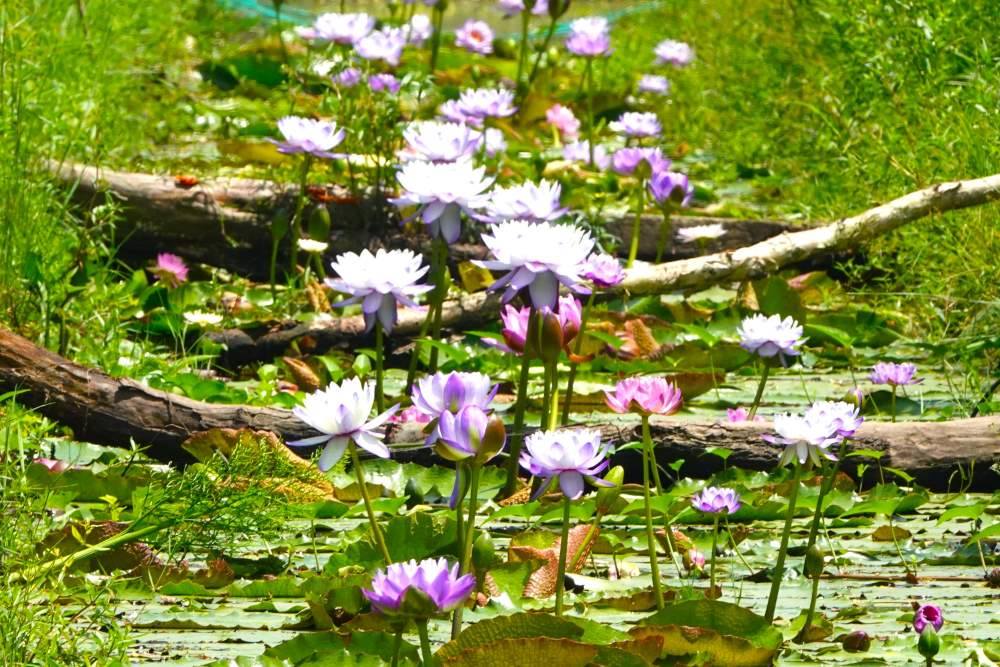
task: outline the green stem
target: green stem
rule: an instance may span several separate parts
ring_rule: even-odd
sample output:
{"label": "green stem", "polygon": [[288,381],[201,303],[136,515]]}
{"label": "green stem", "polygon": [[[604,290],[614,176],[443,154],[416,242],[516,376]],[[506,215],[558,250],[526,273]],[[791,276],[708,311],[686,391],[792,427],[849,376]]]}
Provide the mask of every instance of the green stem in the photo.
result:
{"label": "green stem", "polygon": [[575,572],[579,566],[582,559],[587,550],[587,547],[595,537],[600,525],[600,515],[596,516],[582,542],[570,561],[568,565],[568,571]]}
{"label": "green stem", "polygon": [[543,430],[547,431],[550,417],[552,388],[551,379],[551,364],[543,360],[543,403],[541,416],[539,427]]}
{"label": "green stem", "polygon": [[425,667],[431,667],[434,663],[433,653],[431,649],[428,631],[428,623],[427,619],[418,619],[416,623],[420,639],[422,663]]}
{"label": "green stem", "polygon": [[[568,425],[570,417],[575,380],[578,368],[578,364],[571,359],[561,423],[563,427]],[[574,342],[573,354],[578,357],[581,353],[583,340],[590,313],[595,300],[595,291],[592,290],[587,302],[582,309],[580,327]]]}
{"label": "green stem", "polygon": [[[464,542],[460,559],[460,574],[466,574],[472,570],[472,558],[474,539],[480,467],[475,462],[469,465],[470,473],[469,506],[468,520],[465,527]],[[462,628],[462,618],[464,607],[460,604],[454,611],[452,622],[452,639],[456,639]],[[456,511],[461,512],[460,504]]]}
{"label": "green stem", "polygon": [[290,238],[290,276],[294,276],[297,264],[298,254],[298,241],[301,235],[300,231],[301,219],[307,198],[308,177],[312,162],[311,156],[307,154],[303,159],[299,182],[299,188],[296,201],[296,206],[294,214],[290,222],[289,228]]}
{"label": "green stem", "polygon": [[811,594],[810,603],[803,626],[796,637],[796,641],[804,642],[807,633],[811,627],[815,612],[818,596],[820,580],[820,575],[813,577],[811,588]]}
{"label": "green stem", "polygon": [[429,75],[433,76],[436,71],[440,48],[442,35],[444,10],[440,3],[435,5],[433,12],[433,21],[434,31],[432,39],[431,57],[429,67]]}
{"label": "green stem", "polygon": [[568,538],[570,518],[571,499],[566,497],[564,503],[563,519],[556,586],[556,607],[555,612],[556,616],[561,616],[563,608],[564,589],[565,587],[564,583],[566,568],[568,545]]}
{"label": "green stem", "polygon": [[[442,292],[446,293],[446,288],[442,289],[443,276],[445,272],[441,270],[441,262],[447,260],[447,244],[445,243],[443,260],[439,247],[439,242],[444,243],[442,239],[435,239],[431,256],[431,274],[434,278],[435,288],[431,295],[430,303],[419,333],[418,340],[414,345],[410,360],[407,377],[406,394],[411,393],[414,382],[419,361],[421,345],[419,341],[427,337],[437,317],[438,310],[437,306],[444,298]],[[437,351],[432,349],[432,353]]]}
{"label": "green stem", "polygon": [[846,454],[847,450],[847,439],[845,438],[841,443],[837,460],[829,464],[826,468],[818,496],[816,508],[810,528],[807,544],[807,549],[815,544],[817,539],[820,522],[823,515],[823,504],[825,497],[832,488],[834,481],[839,470],[840,462]]}
{"label": "green stem", "polygon": [[593,80],[592,69],[593,59],[588,57],[584,75],[586,90],[587,112],[588,121],[587,132],[589,155],[589,164],[594,167],[594,153],[595,149],[594,142],[594,118],[592,94],[593,90]]}
{"label": "green stem", "polygon": [[138,529],[129,528],[96,544],[43,564],[37,568],[28,570],[24,573],[24,578],[29,580],[46,575],[50,572],[60,569],[69,567],[96,554],[139,539],[147,535],[153,534],[174,525],[175,521],[169,521],[148,526]]}
{"label": "green stem", "polygon": [[[443,303],[447,295],[449,278],[447,260],[448,246],[442,237],[435,241],[436,247],[438,275],[435,276],[434,316],[433,316],[430,335],[434,340],[439,340],[441,335],[443,312]],[[438,347],[432,347],[430,352],[429,371],[434,374],[437,370],[439,351]]]}
{"label": "green stem", "polygon": [[515,80],[515,89],[521,96],[526,89],[522,85],[522,77],[524,68],[527,58],[527,53],[529,38],[530,11],[526,9],[522,11],[522,20],[521,41],[518,60],[517,74]]}
{"label": "green stem", "polygon": [[511,437],[510,451],[507,463],[507,478],[503,495],[508,496],[515,492],[520,454],[524,439],[524,428],[526,400],[531,363],[531,359],[526,353],[522,353],[521,368],[518,382],[514,422]]}
{"label": "green stem", "polygon": [[626,268],[631,268],[637,256],[640,234],[641,236],[642,214],[644,209],[646,184],[644,179],[640,179],[639,186],[636,195],[636,201],[635,218],[633,224],[629,253],[626,265]]}
{"label": "green stem", "polygon": [[716,572],[716,555],[718,531],[720,515],[716,514],[714,518],[710,563],[710,596],[714,599],[715,592]]}
{"label": "green stem", "polygon": [[649,417],[644,415],[642,419],[642,425],[643,443],[649,442],[649,469],[657,494],[662,494],[662,488],[659,475],[659,471],[655,456],[649,425]]}
{"label": "green stem", "polygon": [[776,606],[784,572],[784,567],[795,511],[795,507],[799,489],[800,465],[797,461],[794,465],[791,481],[792,485],[788,502],[788,508],[778,553],[772,576],[772,582],[769,594],[765,616],[767,623],[772,623],[775,615]]}
{"label": "green stem", "polygon": [[756,415],[758,409],[762,398],[765,386],[767,382],[770,371],[770,365],[765,361],[762,373],[750,411],[748,415],[748,420],[752,421]]}
{"label": "green stem", "polygon": [[673,229],[670,207],[666,202],[663,206],[663,219],[661,224],[660,233],[657,245],[657,250],[655,260],[657,264],[661,262],[667,246],[673,235],[672,233]]}
{"label": "green stem", "polygon": [[467,473],[465,464],[460,462],[456,468],[456,483],[459,489],[455,507],[456,521],[456,539],[458,552],[456,555],[461,564],[463,554],[461,549],[464,544],[464,513],[462,509],[467,488],[462,476]]}
{"label": "green stem", "polygon": [[897,392],[898,388],[896,385],[892,385],[891,411],[891,422],[894,423],[896,422],[896,404]]}
{"label": "green stem", "polygon": [[541,48],[537,54],[525,86],[526,91],[529,89],[538,74],[542,57],[547,51],[557,26],[557,21],[554,17],[550,22]]}
{"label": "green stem", "polygon": [[384,560],[387,565],[393,562],[380,528],[377,522],[365,481],[362,464],[355,444],[352,439],[349,443],[348,447],[358,486],[366,511],[370,525],[372,536]]}
{"label": "green stem", "polygon": [[380,415],[384,410],[384,395],[383,391],[384,361],[383,363],[384,347],[383,332],[381,322],[376,318],[375,329],[376,376],[376,410]]}
{"label": "green stem", "polygon": [[664,605],[661,587],[659,567],[657,554],[655,534],[652,521],[652,510],[650,492],[650,460],[652,456],[652,442],[649,436],[648,421],[648,416],[643,415],[642,419],[643,425],[643,487],[648,559],[650,565],[653,588],[657,609],[662,609]]}
{"label": "green stem", "polygon": [[402,627],[394,633],[391,667],[397,667],[399,663],[399,659],[402,642]]}
{"label": "green stem", "polygon": [[549,370],[550,384],[550,402],[547,411],[548,418],[545,427],[548,430],[554,430],[558,427],[559,405],[559,387],[558,360],[552,361]]}

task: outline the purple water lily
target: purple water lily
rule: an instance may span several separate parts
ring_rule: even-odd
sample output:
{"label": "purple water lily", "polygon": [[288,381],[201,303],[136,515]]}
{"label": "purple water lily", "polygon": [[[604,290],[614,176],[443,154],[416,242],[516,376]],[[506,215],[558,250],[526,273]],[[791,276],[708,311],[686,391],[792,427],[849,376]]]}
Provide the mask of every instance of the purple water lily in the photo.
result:
{"label": "purple water lily", "polygon": [[398,66],[408,39],[408,30],[404,28],[384,28],[377,31],[372,32],[359,40],[355,43],[355,51],[363,59],[373,61],[383,61],[392,66]]}
{"label": "purple water lily", "polygon": [[662,126],[655,113],[647,112],[624,112],[617,121],[612,121],[609,125],[609,129],[618,134],[626,137],[641,138],[656,137],[662,133]]}
{"label": "purple water lily", "polygon": [[612,155],[612,168],[619,174],[628,175],[632,174],[644,163],[648,166],[649,172],[654,175],[667,171],[671,164],[670,159],[664,156],[659,148],[628,147],[619,149]]}
{"label": "purple water lily", "polygon": [[495,188],[492,192],[483,217],[486,221],[496,223],[508,220],[523,220],[531,222],[552,222],[564,216],[569,209],[561,206],[561,183],[543,180],[536,184],[529,181],[516,186]]}
{"label": "purple water lily", "polygon": [[598,486],[614,486],[597,476],[607,468],[612,451],[610,445],[602,444],[600,431],[589,429],[561,429],[553,431],[537,431],[525,439],[520,461],[521,466],[540,479],[541,484],[532,498],[536,498],[546,491],[553,479],[557,479],[562,492],[569,499],[579,498],[583,493],[585,479]]}
{"label": "purple water lily", "polygon": [[796,356],[800,354],[799,348],[804,341],[803,334],[803,327],[791,317],[782,318],[778,315],[766,316],[761,314],[757,314],[744,319],[737,330],[740,340],[740,346],[752,354],[756,354],[765,359],[777,356],[784,362],[785,357]]}
{"label": "purple water lily", "polygon": [[493,45],[494,35],[492,30],[486,22],[474,19],[469,19],[455,31],[455,44],[473,53],[488,55],[493,53]]}
{"label": "purple water lily", "polygon": [[569,27],[570,33],[565,42],[566,49],[577,56],[586,57],[606,56],[611,53],[610,33],[608,20],[603,17],[586,17],[572,21]]}
{"label": "purple water lily", "polygon": [[402,196],[389,200],[400,208],[415,205],[420,207],[419,214],[423,222],[428,225],[431,236],[440,236],[448,243],[455,243],[461,235],[461,213],[474,216],[478,210],[486,206],[489,200],[486,192],[492,184],[492,180],[485,177],[485,167],[475,167],[468,159],[454,162],[411,162],[404,164],[397,175],[397,179],[403,190]]}
{"label": "purple water lily", "polygon": [[324,13],[317,17],[312,26],[306,27],[297,27],[296,32],[304,39],[342,44],[353,45],[373,31],[376,23],[375,18],[365,13]]}
{"label": "purple water lily", "polygon": [[624,280],[625,272],[618,258],[604,253],[596,253],[589,256],[583,268],[583,276],[597,287],[605,289],[616,286]]}
{"label": "purple water lily", "polygon": [[916,366],[911,363],[878,362],[874,365],[870,375],[871,382],[875,384],[887,384],[894,387],[910,385],[919,383],[923,380],[915,378],[916,370]]}
{"label": "purple water lily", "polygon": [[741,506],[739,494],[735,490],[725,487],[707,487],[693,497],[691,503],[694,508],[702,512],[713,514],[725,513],[731,515],[738,511]]}
{"label": "purple water lily", "polygon": [[930,604],[920,604],[915,612],[912,625],[917,634],[921,634],[927,626],[933,627],[935,632],[940,631],[943,625],[944,621],[942,610],[938,606]]}
{"label": "purple water lily", "polygon": [[660,95],[665,95],[669,94],[670,88],[670,82],[665,76],[647,74],[640,77],[637,88],[639,92]]}
{"label": "purple water lily", "polygon": [[450,611],[464,602],[470,595],[476,584],[475,576],[471,574],[459,576],[459,567],[457,563],[449,567],[447,559],[441,558],[392,563],[383,570],[376,571],[371,583],[371,589],[361,589],[375,610],[385,615],[407,614],[404,603],[408,590],[418,591],[432,603],[433,609],[426,610],[436,614]]}
{"label": "purple water lily", "polygon": [[403,137],[407,145],[399,154],[400,159],[404,161],[419,160],[438,163],[445,162],[455,162],[465,158],[470,158],[482,146],[483,134],[463,123],[457,123],[433,121],[417,121],[408,125],[403,132]]}
{"label": "purple water lily", "polygon": [[[413,389],[412,396],[413,405],[433,420],[440,419],[445,412],[454,414],[469,406],[474,406],[486,411],[500,386],[492,383],[489,377],[481,373],[467,372],[455,372],[447,373],[439,372],[433,375],[421,378]],[[428,437],[426,443],[431,445],[439,438],[440,432],[436,427]]]}
{"label": "purple water lily", "polygon": [[682,403],[682,394],[677,387],[663,378],[648,376],[638,376],[624,379],[618,382],[613,392],[605,391],[605,403],[614,411],[620,414],[632,412],[647,415],[668,415],[677,411]]}
{"label": "purple water lily", "polygon": [[661,204],[670,202],[682,206],[688,206],[694,197],[694,189],[686,175],[666,169],[654,169],[648,184],[649,191],[655,201]]}
{"label": "purple water lily", "polygon": [[658,64],[671,64],[677,67],[682,67],[688,65],[693,61],[695,56],[693,48],[684,42],[669,39],[661,41],[655,48],[654,51]]}

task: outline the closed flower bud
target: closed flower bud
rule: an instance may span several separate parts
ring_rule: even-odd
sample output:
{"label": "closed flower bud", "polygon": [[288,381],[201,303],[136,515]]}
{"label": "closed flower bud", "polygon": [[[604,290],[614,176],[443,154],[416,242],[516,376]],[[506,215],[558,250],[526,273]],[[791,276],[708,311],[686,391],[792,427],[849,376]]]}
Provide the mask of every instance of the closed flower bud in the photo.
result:
{"label": "closed flower bud", "polygon": [[596,511],[599,516],[605,515],[611,512],[614,504],[620,496],[624,478],[624,468],[621,466],[615,466],[608,471],[604,478],[605,481],[614,485],[612,486],[598,488],[596,495]]}
{"label": "closed flower bud", "polygon": [[858,630],[845,635],[842,639],[842,649],[850,653],[866,652],[870,649],[871,643],[871,637],[864,631]]}
{"label": "closed flower bud", "polygon": [[495,457],[504,447],[506,440],[506,432],[503,420],[498,415],[492,415],[487,423],[478,454],[476,458],[480,461],[487,461]]}
{"label": "closed flower bud", "polygon": [[331,227],[331,218],[327,207],[323,205],[319,205],[312,209],[309,217],[308,228],[308,234],[309,238],[323,240],[329,239]]}
{"label": "closed flower bud", "polygon": [[824,568],[825,560],[824,552],[820,549],[818,545],[814,544],[806,551],[804,562],[804,574],[810,578],[819,578],[822,574]]}
{"label": "closed flower bud", "polygon": [[544,363],[553,363],[558,360],[562,347],[563,335],[561,323],[557,314],[548,310],[541,312],[541,353],[540,355]]}
{"label": "closed flower bud", "polygon": [[568,10],[572,0],[549,0],[548,9],[550,17],[554,19],[558,19],[564,15]]}
{"label": "closed flower bud", "polygon": [[918,650],[923,657],[930,659],[937,655],[940,649],[940,640],[938,634],[931,625],[927,625],[921,633],[918,642]]}

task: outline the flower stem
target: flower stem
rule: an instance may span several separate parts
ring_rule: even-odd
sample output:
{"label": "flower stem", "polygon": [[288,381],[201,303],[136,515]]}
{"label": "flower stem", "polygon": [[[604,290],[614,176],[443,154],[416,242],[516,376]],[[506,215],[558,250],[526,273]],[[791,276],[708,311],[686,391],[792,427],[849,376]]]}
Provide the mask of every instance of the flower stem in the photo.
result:
{"label": "flower stem", "polygon": [[765,386],[767,382],[770,370],[770,365],[765,362],[761,376],[751,408],[748,416],[748,420],[752,421],[756,415],[758,409],[762,398]]}
{"label": "flower stem", "polygon": [[520,452],[522,448],[524,439],[524,424],[526,399],[531,362],[530,356],[522,352],[521,368],[518,382],[514,421],[512,430],[510,450],[507,465],[507,478],[503,495],[508,496],[515,492],[516,486]]}
{"label": "flower stem", "polygon": [[[443,303],[447,295],[449,278],[447,261],[448,249],[447,242],[442,238],[436,238],[435,243],[435,259],[436,269],[433,311],[430,333],[431,338],[438,340],[441,334],[443,313]],[[429,367],[429,372],[434,374],[437,370],[439,351],[438,347],[432,347],[430,352]]]}
{"label": "flower stem", "polygon": [[803,626],[796,636],[796,641],[801,642],[806,642],[806,635],[811,627],[815,612],[818,596],[820,577],[820,573],[812,579],[810,603]]}
{"label": "flower stem", "polygon": [[643,429],[643,487],[647,545],[654,595],[656,601],[657,609],[663,609],[664,605],[661,587],[659,568],[656,546],[655,534],[652,521],[652,512],[650,492],[650,460],[652,456],[652,442],[649,436],[648,421],[648,416],[642,415]]}
{"label": "flower stem", "polygon": [[429,67],[429,73],[432,77],[436,70],[440,49],[442,35],[444,10],[440,2],[434,5],[433,14],[433,24],[434,30],[432,38],[431,53],[431,57]]}
{"label": "flower stem", "polygon": [[380,415],[384,410],[383,374],[384,375],[383,361],[384,347],[383,332],[381,322],[376,319],[375,328],[376,377],[376,409]]}
{"label": "flower stem", "polygon": [[648,415],[643,415],[642,422],[643,443],[649,443],[649,459],[648,463],[650,472],[657,494],[662,494],[662,489],[651,436],[649,424],[649,419]]}
{"label": "flower stem", "polygon": [[839,470],[840,462],[845,456],[847,449],[847,439],[845,438],[841,443],[838,453],[838,458],[827,466],[825,472],[818,495],[816,508],[810,528],[807,544],[807,549],[815,544],[818,537],[818,533],[819,525],[823,515],[823,504],[825,497],[832,488],[834,481]]}
{"label": "flower stem", "polygon": [[626,265],[626,268],[631,268],[637,256],[640,234],[641,236],[642,215],[645,202],[645,192],[646,186],[645,179],[640,179],[639,186],[636,195],[636,201],[635,218],[633,224],[629,253]]}
{"label": "flower stem", "polygon": [[550,22],[540,50],[537,53],[532,68],[525,85],[525,92],[529,89],[538,74],[542,57],[547,51],[557,26],[557,19],[553,18]]}
{"label": "flower stem", "polygon": [[299,188],[296,201],[295,211],[289,225],[290,239],[290,260],[289,275],[294,276],[297,264],[298,254],[298,241],[301,235],[300,231],[302,214],[304,210],[307,197],[308,178],[312,163],[312,157],[306,154],[303,158],[299,181]]}
{"label": "flower stem", "polygon": [[440,255],[438,243],[441,239],[435,239],[431,256],[431,264],[430,271],[435,283],[435,288],[431,295],[430,301],[426,315],[420,329],[418,340],[414,345],[410,360],[407,376],[406,393],[411,393],[415,379],[417,367],[419,362],[421,346],[420,341],[427,337],[436,318],[438,301],[444,298],[441,294],[442,290],[443,272],[440,266],[441,261],[446,261],[447,247],[445,243],[445,256]]}
{"label": "flower stem", "polygon": [[530,13],[527,8],[522,11],[521,41],[518,60],[517,74],[515,80],[515,89],[520,96],[527,89],[522,84],[522,78],[523,72],[527,59],[527,53],[529,38]]}
{"label": "flower stem", "polygon": [[572,572],[576,571],[583,557],[587,550],[587,547],[595,537],[600,526],[600,516],[596,516],[590,527],[581,544],[568,564],[568,571]]}
{"label": "flower stem", "polygon": [[595,151],[594,140],[594,118],[592,94],[593,90],[593,75],[592,71],[593,59],[588,57],[586,65],[584,76],[586,92],[588,125],[587,126],[587,135],[589,155],[589,164],[594,167],[594,155]]}
{"label": "flower stem", "polygon": [[391,667],[397,667],[399,663],[399,658],[402,642],[402,627],[394,633]]}
{"label": "flower stem", "polygon": [[563,519],[556,586],[556,605],[555,612],[556,616],[562,616],[565,583],[564,585],[566,568],[571,502],[570,498],[566,497],[564,503]]}
{"label": "flower stem", "polygon": [[[569,423],[574,387],[578,364],[571,359],[566,392],[562,416],[561,425],[565,427]],[[591,310],[593,306],[595,298],[595,292],[592,290],[587,302],[582,309],[580,327],[574,344],[573,353],[576,357],[581,353],[584,334]]]}
{"label": "flower stem", "polygon": [[711,598],[714,599],[715,593],[716,571],[716,555],[718,531],[720,517],[717,513],[714,518],[712,541],[712,551],[710,559],[710,587],[709,589]]}
{"label": "flower stem", "polygon": [[558,360],[552,361],[548,372],[550,380],[550,403],[547,409],[548,417],[545,427],[548,430],[555,430],[558,424],[559,408],[559,385]]}
{"label": "flower stem", "polygon": [[466,484],[463,480],[463,475],[467,474],[466,466],[460,462],[456,465],[456,483],[458,486],[458,493],[455,506],[456,526],[457,558],[460,563],[462,560],[462,548],[464,544],[464,513],[462,508],[467,489]]}
{"label": "flower stem", "polygon": [[420,639],[422,664],[426,667],[431,667],[434,663],[433,652],[432,654],[428,631],[428,619],[418,619],[416,623]]}
{"label": "flower stem", "polygon": [[891,411],[891,422],[894,423],[896,422],[896,404],[897,392],[898,388],[897,385],[892,385]]}
{"label": "flower stem", "polygon": [[673,235],[673,228],[670,208],[668,204],[664,204],[662,214],[663,214],[655,259],[655,263],[660,263],[667,246]]}
{"label": "flower stem", "polygon": [[[469,502],[469,513],[464,532],[464,541],[460,561],[460,574],[465,574],[471,571],[471,563],[474,539],[480,466],[475,463],[469,465],[470,475]],[[459,605],[453,613],[451,638],[455,639],[461,631],[463,611],[464,607]],[[461,504],[455,509],[461,514]]]}
{"label": "flower stem", "polygon": [[795,508],[799,489],[800,465],[797,461],[794,465],[791,481],[792,486],[789,496],[787,513],[775,566],[773,571],[771,588],[769,594],[765,616],[767,623],[773,622],[779,593],[784,573],[784,566],[795,512]]}
{"label": "flower stem", "polygon": [[393,562],[389,552],[380,528],[377,522],[366,484],[362,465],[355,443],[351,440],[348,447],[360,492],[366,511],[368,517],[373,538],[386,564],[389,564]]}

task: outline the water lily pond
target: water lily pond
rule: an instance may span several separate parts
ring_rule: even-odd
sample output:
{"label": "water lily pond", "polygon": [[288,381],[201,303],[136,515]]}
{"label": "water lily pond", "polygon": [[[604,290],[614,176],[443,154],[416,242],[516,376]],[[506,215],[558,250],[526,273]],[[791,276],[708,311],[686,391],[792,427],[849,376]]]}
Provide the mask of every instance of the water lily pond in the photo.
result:
{"label": "water lily pond", "polygon": [[0,518],[0,665],[524,666],[1000,665],[1000,296],[996,100],[1000,98],[1000,8],[954,0],[844,2],[527,0],[318,1],[15,0],[0,20],[0,144],[12,158],[0,164]]}

